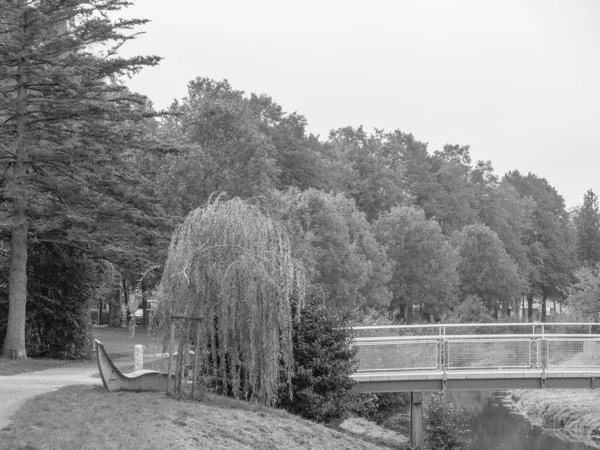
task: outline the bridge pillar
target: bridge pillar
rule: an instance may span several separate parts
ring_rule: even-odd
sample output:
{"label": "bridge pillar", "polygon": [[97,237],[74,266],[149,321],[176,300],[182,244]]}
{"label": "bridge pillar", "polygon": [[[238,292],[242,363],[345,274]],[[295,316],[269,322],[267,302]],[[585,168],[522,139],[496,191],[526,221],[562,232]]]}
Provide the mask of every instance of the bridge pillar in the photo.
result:
{"label": "bridge pillar", "polygon": [[413,448],[417,447],[422,448],[424,445],[423,413],[422,406],[422,392],[411,392],[410,411],[411,433],[410,432],[411,445]]}

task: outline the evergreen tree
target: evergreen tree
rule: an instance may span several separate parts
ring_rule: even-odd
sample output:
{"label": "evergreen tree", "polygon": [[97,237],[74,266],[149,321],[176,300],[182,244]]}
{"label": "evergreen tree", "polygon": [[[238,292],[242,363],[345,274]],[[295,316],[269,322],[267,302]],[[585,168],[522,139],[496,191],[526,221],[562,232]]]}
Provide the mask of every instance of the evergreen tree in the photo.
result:
{"label": "evergreen tree", "polygon": [[136,36],[130,30],[147,21],[135,19],[111,21],[109,15],[131,4],[125,0],[3,0],[0,9],[0,161],[2,173],[0,180],[1,226],[11,234],[8,325],[2,356],[11,359],[25,359],[25,316],[27,293],[27,270],[28,238],[45,239],[76,247],[120,263],[129,260],[139,261],[146,256],[140,248],[154,243],[160,236],[154,232],[154,217],[161,214],[133,190],[139,181],[132,171],[129,163],[137,149],[151,149],[154,145],[145,141],[144,128],[139,126],[148,114],[145,97],[128,92],[118,80],[121,76],[134,74],[143,67],[156,65],[160,59],[154,56],[123,58],[117,56],[118,47]]}
{"label": "evergreen tree", "polygon": [[598,197],[590,188],[584,196],[583,204],[576,212],[574,220],[577,232],[577,254],[579,261],[584,265],[591,266],[600,263],[600,215],[598,203]]}

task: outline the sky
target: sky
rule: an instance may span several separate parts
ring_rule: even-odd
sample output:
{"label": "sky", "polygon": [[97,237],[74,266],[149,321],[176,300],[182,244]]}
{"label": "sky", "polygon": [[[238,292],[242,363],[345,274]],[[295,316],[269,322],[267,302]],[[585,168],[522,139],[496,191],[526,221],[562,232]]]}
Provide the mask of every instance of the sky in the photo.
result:
{"label": "sky", "polygon": [[229,80],[234,89],[269,95],[288,112],[296,111],[308,119],[308,131],[325,139],[331,129],[348,126],[412,132],[416,139],[429,143],[429,151],[441,149],[446,143],[470,145],[472,160],[490,160],[498,176],[514,169],[546,178],[571,208],[581,203],[588,188],[600,195],[600,0],[307,0],[291,2],[280,0],[169,0],[131,0],[135,4],[119,15],[152,20],[140,29],[145,33],[123,46],[122,55],[157,55],[165,58],[157,68],[147,68],[127,82],[132,89],[148,96],[159,110],[186,96],[187,82],[198,77]]}

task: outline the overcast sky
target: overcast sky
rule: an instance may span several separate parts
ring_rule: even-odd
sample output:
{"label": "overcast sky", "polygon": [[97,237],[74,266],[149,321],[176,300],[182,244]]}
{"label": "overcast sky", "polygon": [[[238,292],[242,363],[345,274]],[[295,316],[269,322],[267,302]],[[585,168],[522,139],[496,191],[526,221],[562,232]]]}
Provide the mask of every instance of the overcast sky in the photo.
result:
{"label": "overcast sky", "polygon": [[326,137],[331,129],[350,125],[409,131],[435,151],[447,143],[470,145],[473,160],[491,160],[498,175],[514,169],[546,178],[566,200],[568,208],[580,203],[587,188],[600,194],[600,0],[370,0],[307,0],[292,2],[281,0],[170,0],[137,0],[125,14],[153,21],[142,29],[146,33],[124,47],[122,54],[155,54],[164,58],[159,67],[146,69],[129,82],[131,88],[148,96],[158,109],[166,107],[176,98],[185,97],[187,83],[196,77],[227,78],[236,90],[268,94],[288,112],[296,111],[307,118],[310,132]]}

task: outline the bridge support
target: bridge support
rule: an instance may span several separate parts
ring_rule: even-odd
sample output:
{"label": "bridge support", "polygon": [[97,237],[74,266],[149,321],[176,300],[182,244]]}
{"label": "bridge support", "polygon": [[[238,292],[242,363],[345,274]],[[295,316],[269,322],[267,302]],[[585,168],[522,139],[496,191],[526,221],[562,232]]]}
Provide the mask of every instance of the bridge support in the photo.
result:
{"label": "bridge support", "polygon": [[424,446],[423,412],[422,405],[422,392],[411,392],[410,411],[411,433],[410,432],[411,446],[414,448],[418,447],[421,448]]}

